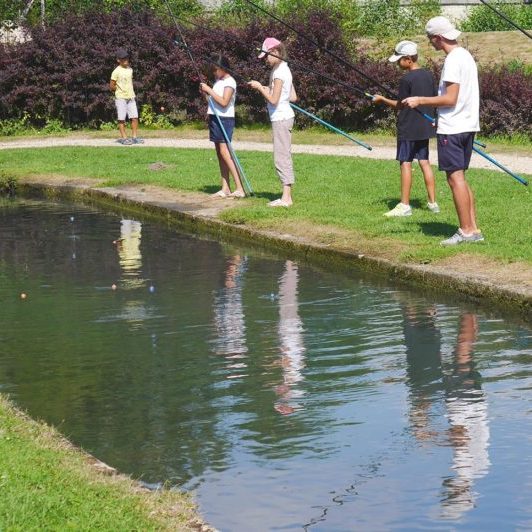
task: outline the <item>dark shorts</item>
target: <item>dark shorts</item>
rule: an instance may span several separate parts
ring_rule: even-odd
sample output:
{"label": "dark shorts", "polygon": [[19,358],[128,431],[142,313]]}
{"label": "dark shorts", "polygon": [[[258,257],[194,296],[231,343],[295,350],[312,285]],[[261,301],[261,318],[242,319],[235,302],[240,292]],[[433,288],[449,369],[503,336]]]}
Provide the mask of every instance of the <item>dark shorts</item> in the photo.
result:
{"label": "dark shorts", "polygon": [[450,135],[437,134],[437,143],[439,166],[439,171],[451,172],[468,169],[472,155],[475,133],[461,133]]}
{"label": "dark shorts", "polygon": [[[217,118],[215,115],[209,115],[209,141],[216,143],[227,143],[223,133]],[[235,118],[231,117],[220,117],[220,121],[221,120],[229,141],[233,140],[232,139],[233,132],[235,125]]]}
{"label": "dark shorts", "polygon": [[396,160],[403,162],[411,162],[415,159],[420,160],[429,160],[429,139],[416,141],[406,140],[401,140],[397,139],[397,151]]}

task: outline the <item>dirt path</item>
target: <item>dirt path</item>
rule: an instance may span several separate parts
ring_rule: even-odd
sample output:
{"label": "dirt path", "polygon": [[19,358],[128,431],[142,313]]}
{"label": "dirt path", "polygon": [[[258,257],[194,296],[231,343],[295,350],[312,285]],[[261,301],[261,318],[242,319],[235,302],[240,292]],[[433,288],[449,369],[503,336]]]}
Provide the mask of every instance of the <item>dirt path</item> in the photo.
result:
{"label": "dirt path", "polygon": [[[387,146],[376,147],[371,151],[354,145],[336,146],[297,144],[293,146],[293,153],[315,154],[390,160],[395,160],[395,148]],[[0,142],[0,149],[15,149],[76,146],[89,147],[106,147],[119,146],[116,142],[106,139],[85,138],[77,137],[48,137],[40,139],[24,139],[5,142]],[[201,149],[209,149],[213,146],[208,140],[196,139],[154,138],[145,140],[145,144],[133,146],[124,146],[123,149],[141,149],[145,147],[182,148]],[[517,173],[528,174],[532,173],[532,155],[526,155],[514,153],[490,153],[491,156]],[[252,151],[271,152],[273,146],[269,143],[244,141],[235,141],[234,146],[237,151]],[[475,153],[471,162],[471,167],[485,169],[497,169],[494,165]],[[432,150],[434,157],[436,157],[436,151]]]}

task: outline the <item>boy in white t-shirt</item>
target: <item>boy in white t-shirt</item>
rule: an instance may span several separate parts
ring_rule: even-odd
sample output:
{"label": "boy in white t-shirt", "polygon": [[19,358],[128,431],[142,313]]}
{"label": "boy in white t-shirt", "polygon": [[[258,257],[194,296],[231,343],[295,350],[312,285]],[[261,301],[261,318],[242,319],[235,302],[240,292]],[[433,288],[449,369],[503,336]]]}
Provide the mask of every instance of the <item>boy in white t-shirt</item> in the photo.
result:
{"label": "boy in white t-shirt", "polygon": [[446,17],[434,17],[427,22],[426,29],[427,37],[435,49],[443,51],[446,55],[437,97],[411,97],[404,99],[402,103],[413,109],[423,104],[439,108],[437,135],[438,149],[439,169],[446,172],[458,215],[460,227],[453,236],[441,242],[444,246],[455,245],[466,242],[479,242],[485,239],[477,226],[474,194],[465,179],[465,171],[468,169],[472,153],[475,133],[479,131],[479,87],[477,66],[471,54],[457,43],[457,39],[461,33]]}
{"label": "boy in white t-shirt", "polygon": [[259,58],[266,58],[266,62],[271,68],[269,86],[264,86],[259,82],[254,80],[247,83],[250,87],[258,91],[266,99],[270,119],[272,123],[274,162],[278,175],[283,187],[282,197],[267,204],[271,207],[290,207],[293,203],[291,192],[295,179],[291,151],[291,136],[294,123],[294,112],[290,104],[298,99],[293,84],[292,74],[286,62],[287,54],[284,45],[277,39],[269,37],[263,43]]}
{"label": "boy in white t-shirt", "polygon": [[[215,145],[221,176],[221,188],[213,197],[228,198],[226,197],[241,198],[245,197],[245,192],[242,186],[240,176],[227,145],[227,141],[231,142],[235,123],[236,80],[226,71],[230,69],[229,60],[221,54],[217,54],[210,61],[213,66],[212,74],[216,80],[212,88],[205,83],[200,83],[200,91],[205,94],[209,103],[208,109],[209,129],[209,138]],[[235,192],[231,192],[230,183],[230,175],[232,175],[236,186]],[[220,121],[227,136],[227,140],[221,127]]]}

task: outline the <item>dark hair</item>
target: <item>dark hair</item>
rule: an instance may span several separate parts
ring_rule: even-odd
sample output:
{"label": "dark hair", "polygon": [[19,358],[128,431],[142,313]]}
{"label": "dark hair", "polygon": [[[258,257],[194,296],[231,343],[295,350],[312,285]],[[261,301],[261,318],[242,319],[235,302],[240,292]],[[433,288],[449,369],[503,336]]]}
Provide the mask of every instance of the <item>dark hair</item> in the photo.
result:
{"label": "dark hair", "polygon": [[217,67],[227,72],[227,71],[231,69],[230,63],[227,57],[225,56],[221,53],[216,53],[218,54],[215,54],[210,57],[210,61],[212,68],[213,72],[215,67]]}
{"label": "dark hair", "polygon": [[281,43],[270,50],[273,54],[284,61],[288,60],[288,55],[287,50],[285,45],[281,41]]}

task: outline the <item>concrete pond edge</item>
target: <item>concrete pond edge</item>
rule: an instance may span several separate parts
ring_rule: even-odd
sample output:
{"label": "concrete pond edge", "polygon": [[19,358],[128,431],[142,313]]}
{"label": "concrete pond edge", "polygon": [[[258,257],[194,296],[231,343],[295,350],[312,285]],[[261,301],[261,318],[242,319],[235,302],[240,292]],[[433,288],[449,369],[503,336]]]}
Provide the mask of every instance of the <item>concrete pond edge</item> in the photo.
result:
{"label": "concrete pond edge", "polygon": [[411,288],[421,288],[456,297],[459,301],[476,303],[485,307],[494,308],[517,315],[526,322],[532,322],[532,290],[525,286],[518,290],[515,286],[502,286],[492,281],[463,273],[429,265],[401,263],[355,251],[347,251],[294,235],[258,229],[243,225],[227,223],[209,214],[203,214],[201,210],[188,208],[178,202],[159,201],[153,198],[140,187],[130,188],[103,187],[93,183],[70,182],[53,184],[42,181],[28,181],[20,180],[17,187],[22,196],[38,196],[50,199],[59,199],[94,203],[96,205],[122,209],[153,217],[158,220],[179,225],[187,231],[211,236],[222,242],[235,243],[293,255],[308,262],[330,269],[353,273],[361,272]]}

